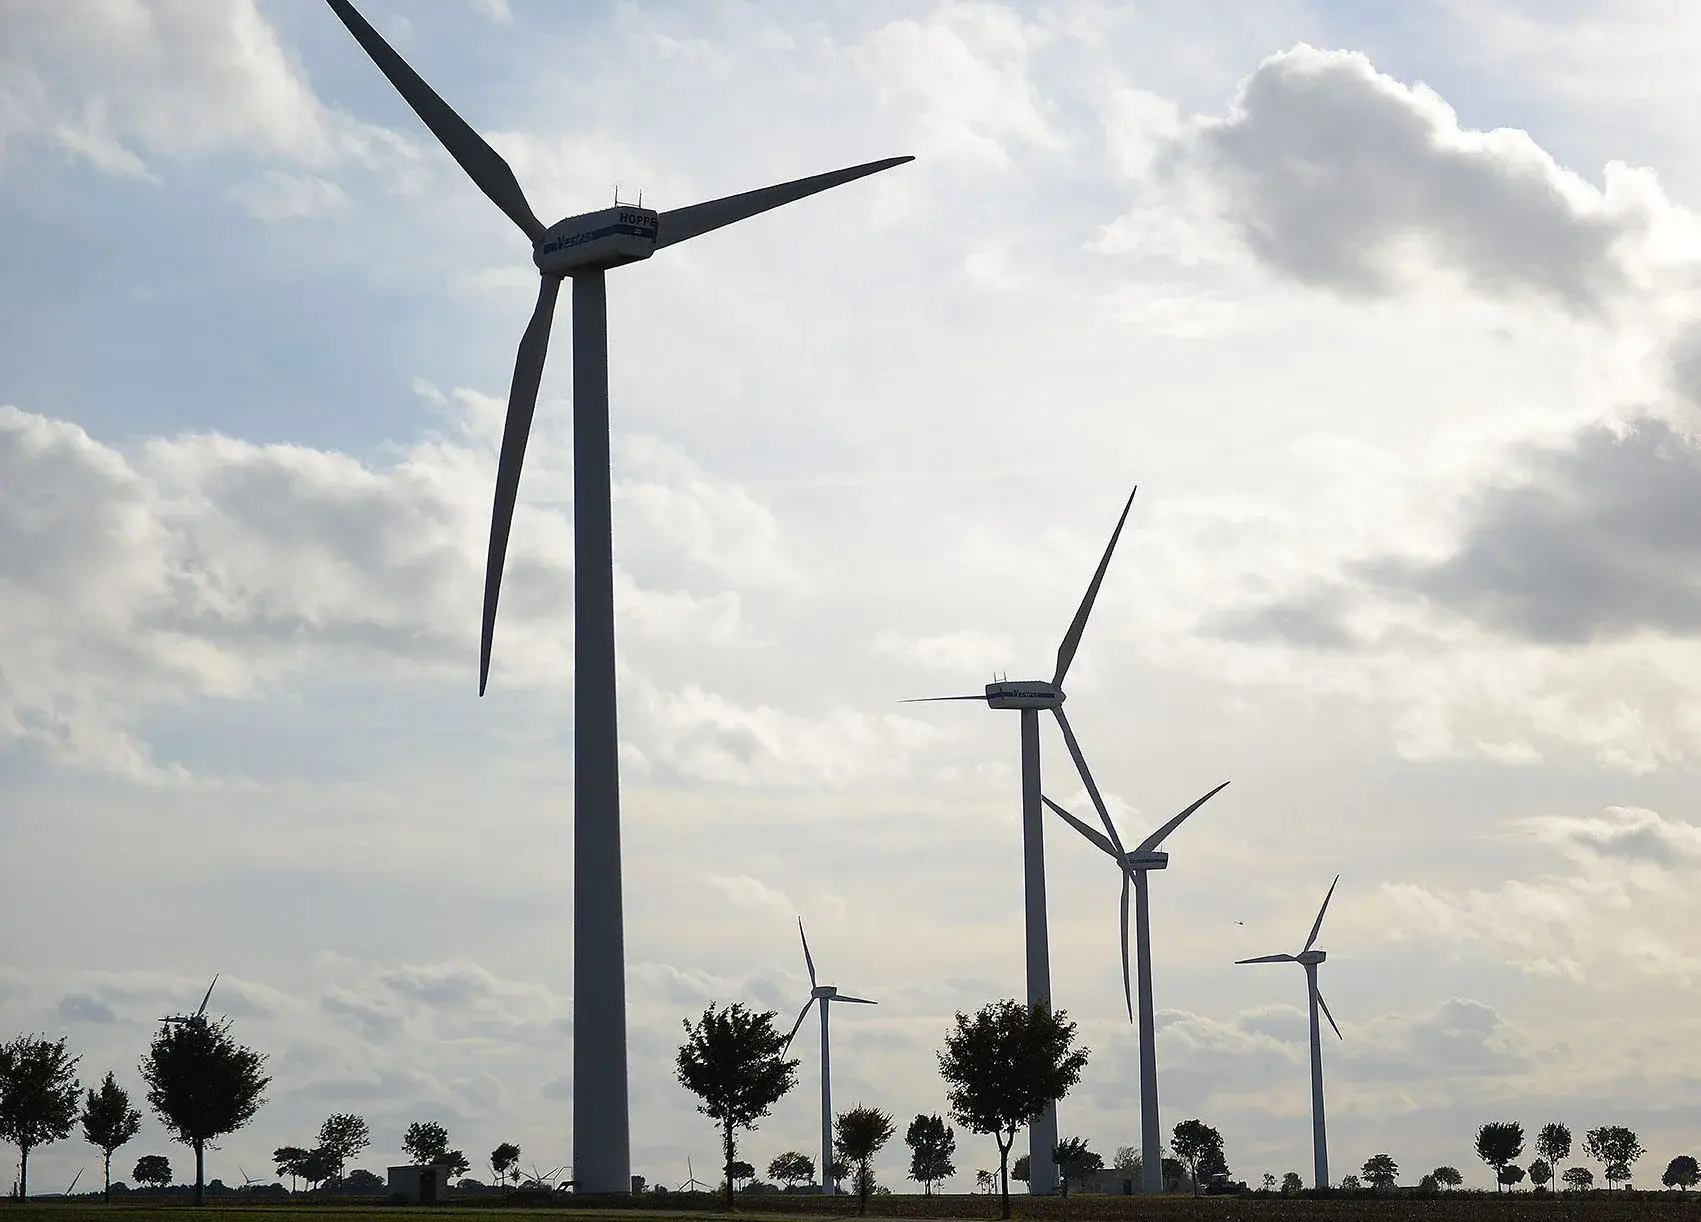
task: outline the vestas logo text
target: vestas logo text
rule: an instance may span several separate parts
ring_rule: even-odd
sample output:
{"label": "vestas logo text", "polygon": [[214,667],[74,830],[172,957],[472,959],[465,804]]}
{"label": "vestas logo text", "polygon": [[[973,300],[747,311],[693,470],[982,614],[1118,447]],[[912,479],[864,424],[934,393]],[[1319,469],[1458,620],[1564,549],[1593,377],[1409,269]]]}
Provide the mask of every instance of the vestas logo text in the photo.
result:
{"label": "vestas logo text", "polygon": [[624,222],[596,229],[564,234],[549,241],[538,248],[540,253],[549,254],[571,249],[603,238],[618,235],[639,237],[654,241],[657,236],[657,222],[652,218],[647,218],[639,214],[622,214],[636,216],[638,223]]}

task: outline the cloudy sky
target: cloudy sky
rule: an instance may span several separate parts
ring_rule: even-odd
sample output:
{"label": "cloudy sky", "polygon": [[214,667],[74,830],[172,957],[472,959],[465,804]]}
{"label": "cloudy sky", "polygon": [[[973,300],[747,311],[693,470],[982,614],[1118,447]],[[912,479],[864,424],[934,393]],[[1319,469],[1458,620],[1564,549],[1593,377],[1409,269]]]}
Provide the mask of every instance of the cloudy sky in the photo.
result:
{"label": "cloudy sky", "polygon": [[[1693,781],[1701,740],[1701,424],[1701,163],[1692,150],[1701,18],[1678,2],[1171,3],[657,2],[556,7],[541,0],[368,0],[367,16],[508,159],[546,220],[637,195],[661,209],[894,153],[915,163],[678,248],[609,278],[634,1171],[671,1186],[713,1160],[714,1134],[671,1074],[682,1019],[717,999],[795,1012],[807,993],[794,918],[807,920],[823,978],[881,1001],[835,1023],[836,1102],[943,1111],[934,1055],[955,1011],[1023,992],[1016,718],[968,705],[896,703],[1049,672],[1056,647],[1130,486],[1140,492],[1071,677],[1071,717],[1128,836],[1228,778],[1234,783],[1173,837],[1153,908],[1163,1118],[1217,1125],[1238,1175],[1310,1168],[1302,974],[1232,960],[1298,947],[1334,873],[1322,985],[1346,1038],[1325,1046],[1335,1175],[1387,1150],[1409,1179],[1441,1162],[1486,1185],[1469,1140],[1484,1119],[1633,1125],[1648,1148],[1639,1183],[1701,1144],[1701,899],[1684,882],[1701,860]],[[208,1160],[230,1182],[340,1109],[364,1113],[377,1139],[361,1165],[396,1163],[408,1121],[438,1118],[475,1163],[506,1139],[546,1170],[570,1158],[572,653],[569,351],[552,356],[522,490],[489,696],[476,698],[478,592],[503,398],[535,283],[525,243],[434,143],[324,5],[292,0],[20,0],[0,10],[0,1028],[68,1035],[90,1083],[111,1066],[128,1086],[159,1014],[193,1005],[217,971],[213,1008],[271,1057],[268,1105]],[[1114,869],[1060,822],[1047,829],[1054,992],[1093,1054],[1060,1124],[1107,1152],[1138,1139],[1135,1041],[1120,1006]],[[747,1142],[751,1162],[815,1143],[817,1047],[804,1039],[800,1085]],[[99,1155],[73,1141],[37,1153],[31,1183],[56,1189]],[[1047,793],[1086,813],[1085,795],[1048,725]],[[991,1140],[963,1135],[957,1188],[995,1161]],[[152,1119],[117,1160],[182,1151]],[[898,1144],[876,1166],[895,1185],[908,1165]]]}

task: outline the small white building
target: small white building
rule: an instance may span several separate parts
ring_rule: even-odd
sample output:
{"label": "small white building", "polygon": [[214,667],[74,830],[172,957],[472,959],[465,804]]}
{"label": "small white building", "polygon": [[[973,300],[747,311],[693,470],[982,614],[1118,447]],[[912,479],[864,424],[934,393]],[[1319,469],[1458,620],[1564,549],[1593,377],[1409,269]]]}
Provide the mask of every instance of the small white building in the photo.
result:
{"label": "small white building", "polygon": [[388,1191],[392,1200],[400,1200],[411,1203],[432,1203],[447,1200],[451,1168],[445,1165],[409,1165],[388,1167]]}

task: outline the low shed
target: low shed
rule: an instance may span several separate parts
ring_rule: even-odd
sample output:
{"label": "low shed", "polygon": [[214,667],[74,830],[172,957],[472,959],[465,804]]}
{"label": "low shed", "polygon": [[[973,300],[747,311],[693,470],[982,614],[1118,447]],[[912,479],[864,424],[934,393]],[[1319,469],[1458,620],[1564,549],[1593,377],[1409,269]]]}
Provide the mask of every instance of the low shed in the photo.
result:
{"label": "low shed", "polygon": [[447,1199],[451,1168],[441,1165],[410,1165],[388,1167],[388,1191],[391,1199],[414,1203],[433,1203]]}

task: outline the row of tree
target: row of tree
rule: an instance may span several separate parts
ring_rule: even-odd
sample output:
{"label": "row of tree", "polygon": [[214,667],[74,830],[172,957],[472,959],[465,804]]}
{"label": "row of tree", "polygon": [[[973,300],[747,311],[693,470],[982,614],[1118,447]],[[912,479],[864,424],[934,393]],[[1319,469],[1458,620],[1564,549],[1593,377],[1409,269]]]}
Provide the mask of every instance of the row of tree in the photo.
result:
{"label": "row of tree", "polygon": [[[1574,1190],[1586,1190],[1594,1184],[1594,1173],[1583,1165],[1563,1167],[1574,1151],[1571,1128],[1560,1122],[1549,1122],[1538,1131],[1534,1144],[1535,1159],[1526,1168],[1517,1162],[1524,1152],[1525,1134],[1522,1124],[1515,1122],[1486,1122],[1477,1132],[1475,1146],[1478,1157],[1494,1171],[1499,1190],[1515,1187],[1527,1177],[1534,1188],[1542,1189],[1557,1181]],[[1605,1125],[1585,1131],[1581,1152],[1590,1160],[1601,1164],[1603,1176],[1609,1185],[1628,1184],[1632,1177],[1634,1164],[1646,1153],[1636,1133],[1623,1125]],[[1666,1187],[1687,1190],[1701,1180],[1701,1172],[1693,1155],[1679,1155],[1670,1161],[1661,1180]]]}
{"label": "row of tree", "polygon": [[[165,1020],[140,1064],[149,1105],[174,1139],[192,1148],[196,1166],[195,1201],[202,1201],[205,1144],[248,1124],[261,1105],[269,1078],[262,1072],[265,1056],[234,1042],[227,1023],[198,1015]],[[0,1138],[20,1149],[17,1195],[27,1196],[29,1154],[37,1148],[64,1139],[80,1124],[84,1138],[102,1151],[106,1190],[110,1198],[112,1155],[139,1132],[141,1116],[111,1071],[84,1096],[76,1071],[81,1057],[70,1055],[65,1038],[53,1042],[41,1036],[22,1035],[0,1045]],[[158,1163],[147,1162],[150,1175],[166,1162],[161,1155]]]}

